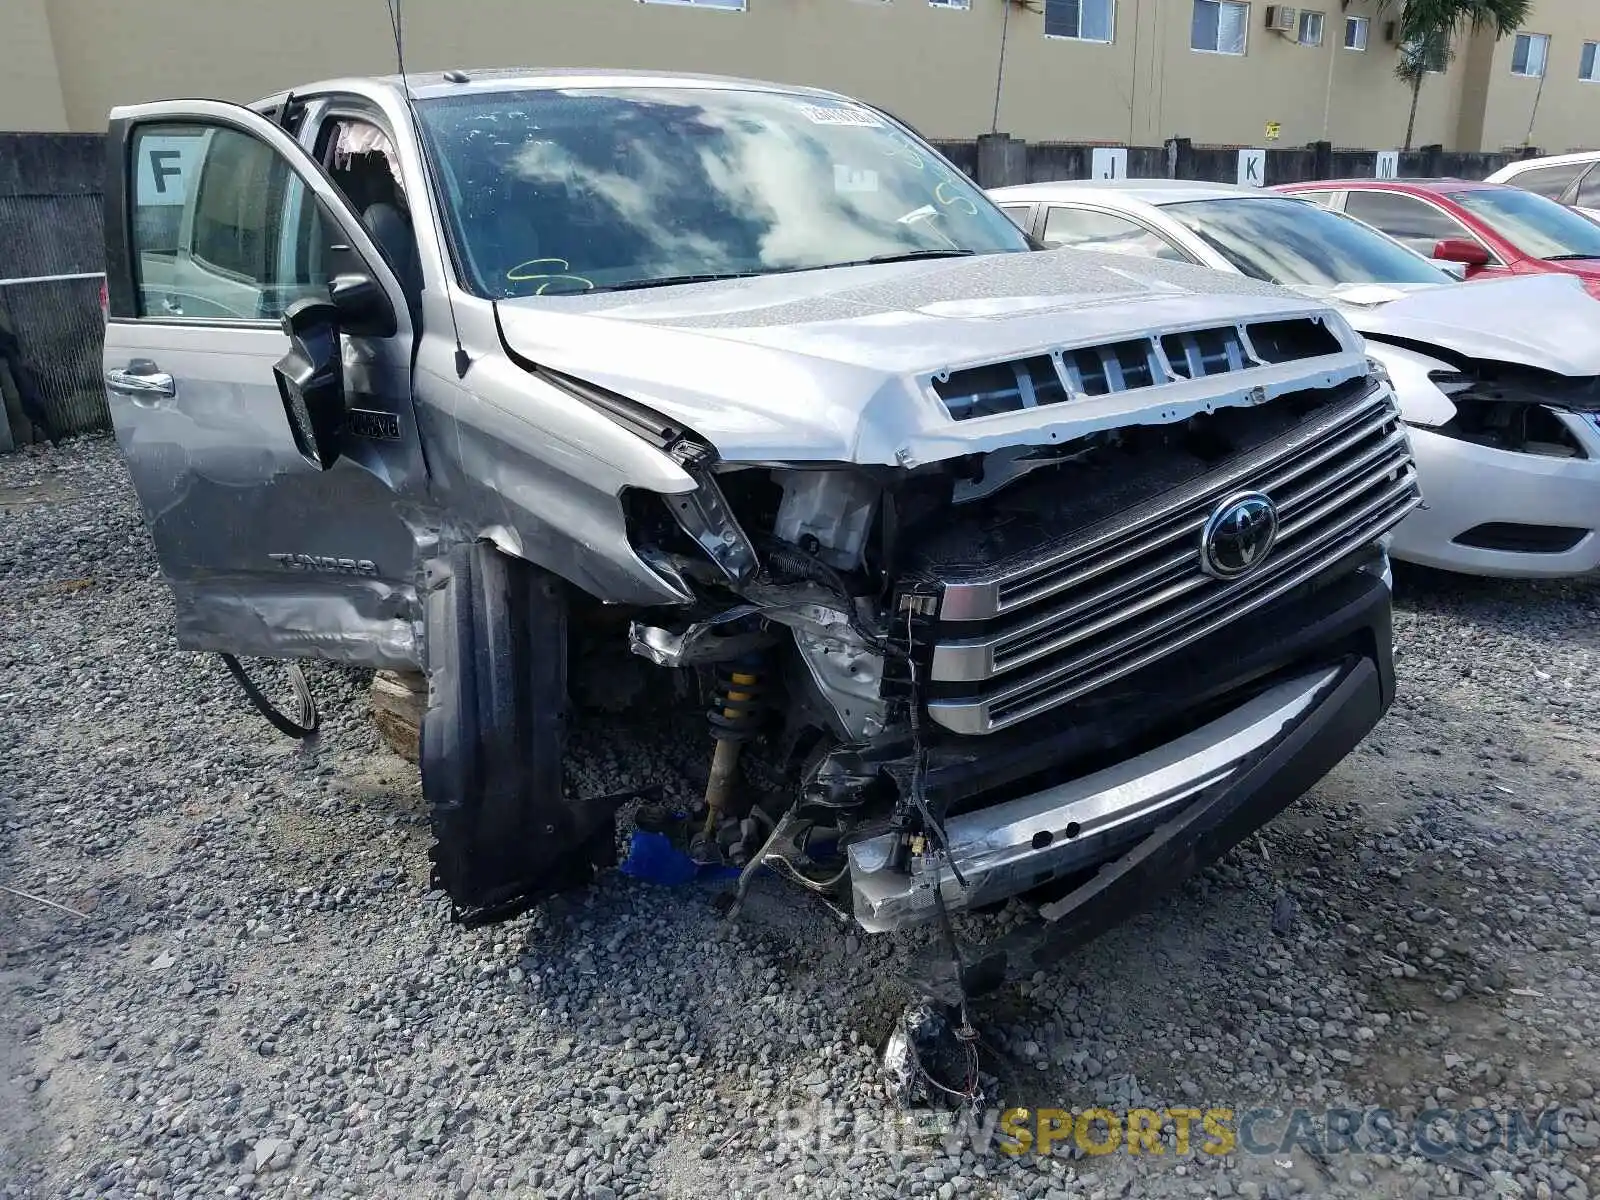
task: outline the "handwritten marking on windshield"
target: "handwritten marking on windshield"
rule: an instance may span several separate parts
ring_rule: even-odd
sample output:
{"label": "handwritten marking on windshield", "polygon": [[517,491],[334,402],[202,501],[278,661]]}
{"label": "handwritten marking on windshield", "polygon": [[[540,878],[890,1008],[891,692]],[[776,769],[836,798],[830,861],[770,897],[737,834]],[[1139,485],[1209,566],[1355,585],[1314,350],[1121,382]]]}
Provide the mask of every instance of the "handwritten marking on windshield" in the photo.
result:
{"label": "handwritten marking on windshield", "polygon": [[963,185],[951,173],[930,160],[902,137],[897,137],[893,143],[882,151],[885,155],[934,176],[936,180],[931,198],[941,207],[952,207],[967,215],[977,215],[977,206],[968,196],[963,194]]}
{"label": "handwritten marking on windshield", "polygon": [[948,207],[953,206],[968,215],[977,215],[976,205],[966,196],[956,193],[952,187],[952,181],[947,178],[940,181],[936,186],[934,192],[934,198],[940,205]]}
{"label": "handwritten marking on windshield", "polygon": [[[534,295],[544,295],[548,289],[557,284],[563,285],[561,290],[590,291],[596,287],[593,281],[585,277],[570,273],[570,262],[556,258],[538,258],[517,264],[506,271],[505,276],[508,281],[518,283],[541,281],[535,290]],[[532,269],[550,266],[558,268],[554,271]]]}

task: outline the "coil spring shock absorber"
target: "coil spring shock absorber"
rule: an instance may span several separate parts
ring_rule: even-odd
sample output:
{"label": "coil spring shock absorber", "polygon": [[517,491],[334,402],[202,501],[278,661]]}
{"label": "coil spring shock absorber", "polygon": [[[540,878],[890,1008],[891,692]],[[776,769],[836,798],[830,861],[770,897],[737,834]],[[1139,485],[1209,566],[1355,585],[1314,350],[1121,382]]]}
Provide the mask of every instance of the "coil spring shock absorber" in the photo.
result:
{"label": "coil spring shock absorber", "polygon": [[729,807],[741,746],[756,734],[767,703],[765,680],[766,657],[760,654],[752,654],[718,667],[715,701],[707,715],[715,745],[705,796],[707,812],[702,833],[713,835],[720,818]]}

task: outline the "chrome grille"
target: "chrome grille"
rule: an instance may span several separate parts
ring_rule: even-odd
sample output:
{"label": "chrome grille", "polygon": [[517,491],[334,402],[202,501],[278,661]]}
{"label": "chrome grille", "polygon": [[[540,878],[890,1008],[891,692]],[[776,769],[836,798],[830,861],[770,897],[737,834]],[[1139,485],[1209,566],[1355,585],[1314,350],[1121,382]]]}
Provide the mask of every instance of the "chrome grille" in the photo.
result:
{"label": "chrome grille", "polygon": [[[989,578],[944,585],[928,677],[944,694],[928,705],[933,720],[957,733],[987,733],[1016,724],[1148,665],[1284,594],[1389,529],[1421,502],[1408,440],[1388,387],[1379,387],[1321,413],[1288,434],[1190,484],[1092,527],[1050,556],[1004,567]],[[1223,581],[1201,572],[1199,542],[1207,517],[1220,502],[1240,490],[1265,491],[1279,511],[1279,536],[1264,564],[1240,580]],[[949,698],[963,684],[971,684],[971,696]]]}
{"label": "chrome grille", "polygon": [[1089,397],[1136,390],[1343,352],[1337,337],[1320,321],[1309,316],[1178,331],[961,369],[932,379],[932,388],[955,420],[967,420]]}

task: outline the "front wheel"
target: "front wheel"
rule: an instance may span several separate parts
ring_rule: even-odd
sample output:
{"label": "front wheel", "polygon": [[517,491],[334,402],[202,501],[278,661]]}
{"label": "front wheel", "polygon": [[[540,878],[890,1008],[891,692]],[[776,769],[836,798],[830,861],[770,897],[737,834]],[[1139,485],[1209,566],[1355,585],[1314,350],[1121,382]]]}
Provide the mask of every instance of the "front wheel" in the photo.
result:
{"label": "front wheel", "polygon": [[433,885],[450,895],[457,919],[472,925],[505,918],[558,891],[586,884],[615,851],[610,808],[586,808],[569,803],[563,791],[563,758],[567,720],[567,586],[556,576],[480,542],[458,545],[430,571],[426,603],[428,703],[420,731],[420,774],[436,840],[431,850]]}

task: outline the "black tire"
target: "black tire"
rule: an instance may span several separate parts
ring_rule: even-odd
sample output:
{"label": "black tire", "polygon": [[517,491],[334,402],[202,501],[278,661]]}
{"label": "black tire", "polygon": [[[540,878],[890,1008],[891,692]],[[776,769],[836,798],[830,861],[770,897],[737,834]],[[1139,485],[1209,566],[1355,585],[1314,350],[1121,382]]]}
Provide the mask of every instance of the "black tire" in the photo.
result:
{"label": "black tire", "polygon": [[611,846],[610,815],[599,829],[564,798],[562,769],[567,711],[567,596],[564,582],[532,565],[502,554],[486,542],[456,546],[430,580],[427,607],[428,704],[420,729],[420,769],[436,840],[431,852],[434,886],[449,894],[459,920],[473,925],[515,914],[547,895],[592,880],[595,845]]}

